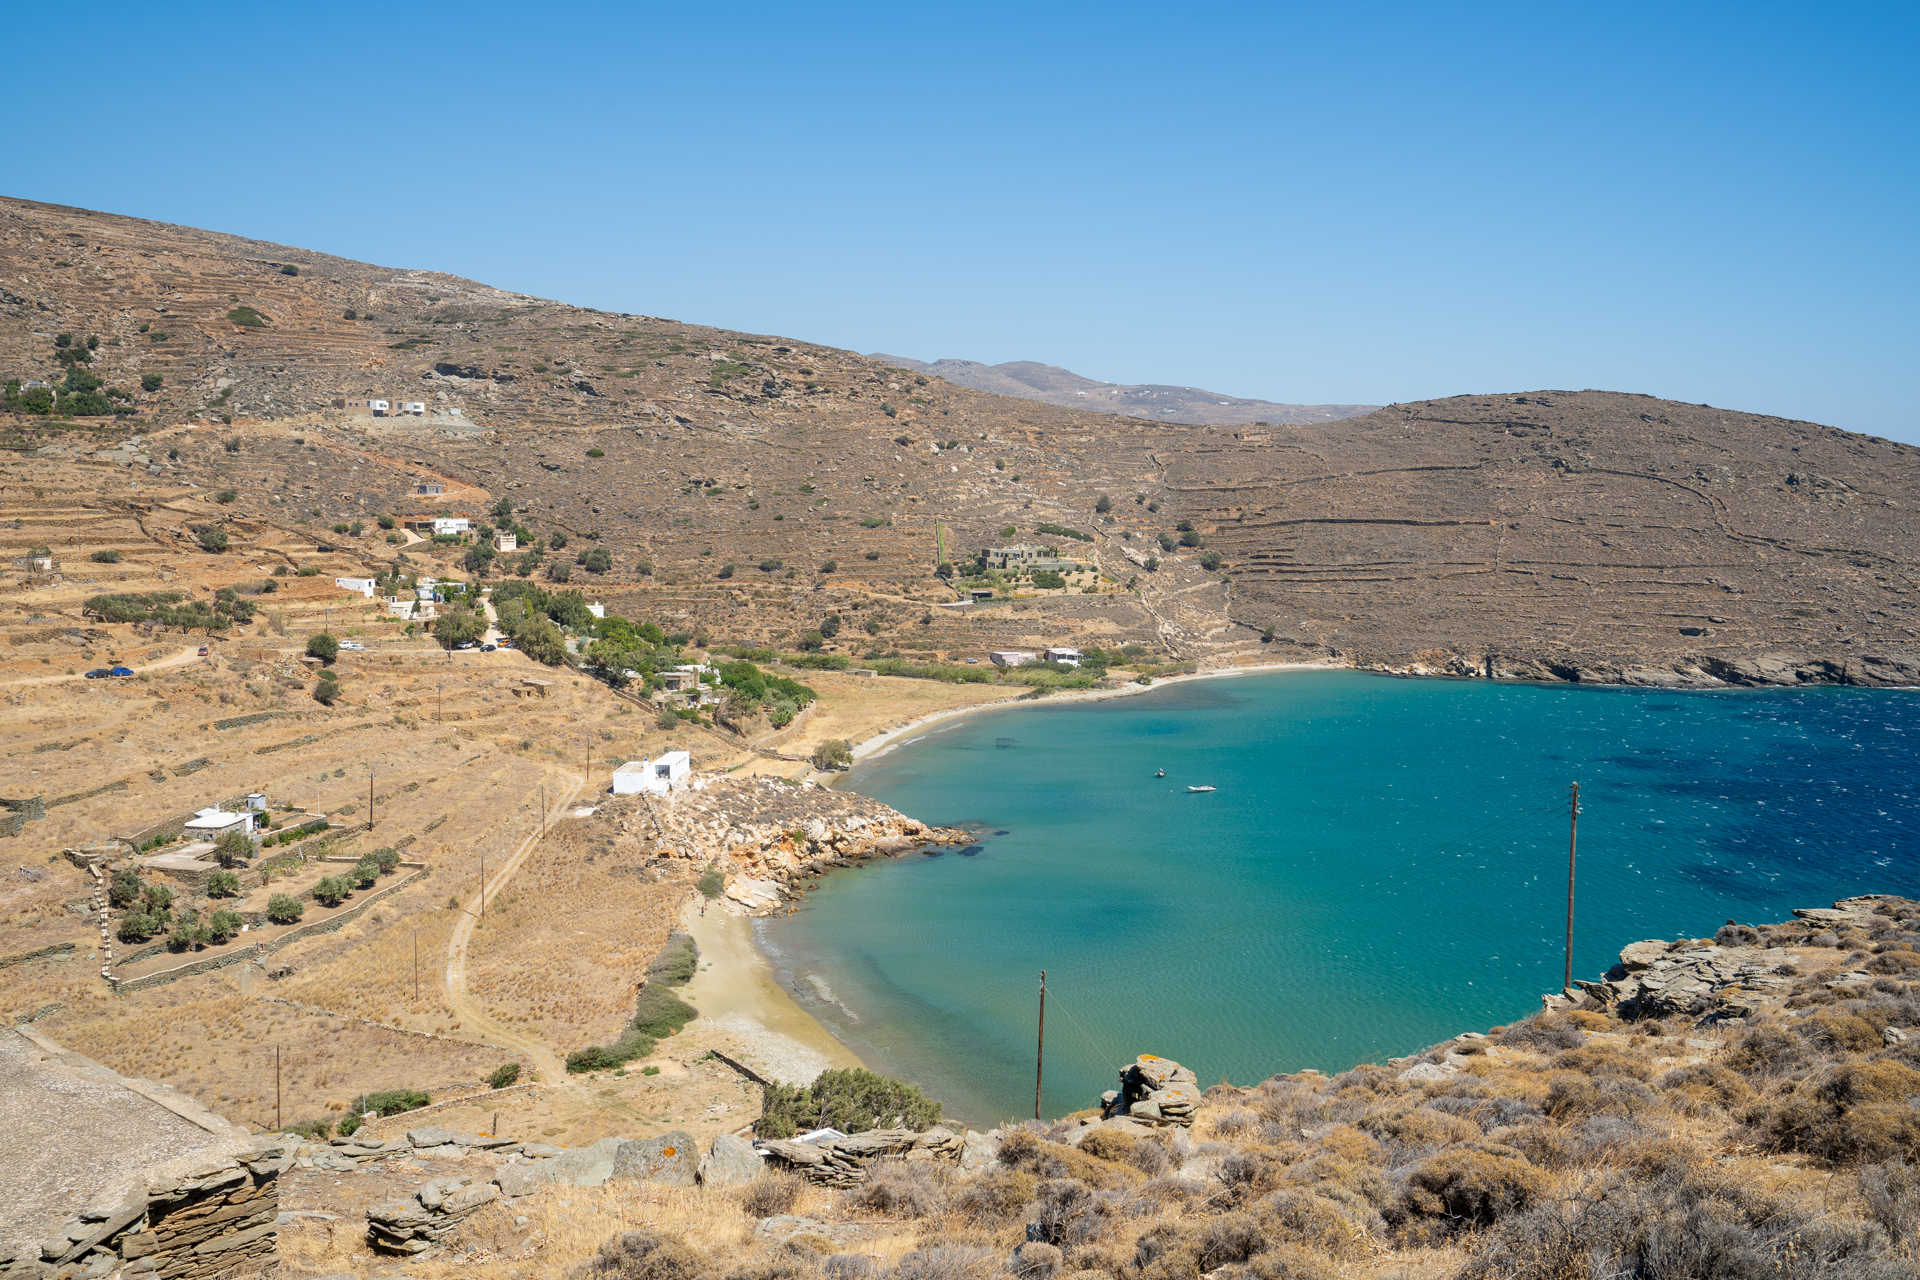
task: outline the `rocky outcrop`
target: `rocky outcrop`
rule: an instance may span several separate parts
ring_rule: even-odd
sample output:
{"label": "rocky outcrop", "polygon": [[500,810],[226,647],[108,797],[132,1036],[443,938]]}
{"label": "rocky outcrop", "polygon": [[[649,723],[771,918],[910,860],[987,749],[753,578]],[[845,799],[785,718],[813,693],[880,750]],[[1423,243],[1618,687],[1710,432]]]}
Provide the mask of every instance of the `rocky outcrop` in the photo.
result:
{"label": "rocky outcrop", "polygon": [[1202,1098],[1195,1073],[1174,1061],[1144,1053],[1119,1073],[1120,1088],[1103,1093],[1101,1100],[1102,1117],[1127,1116],[1139,1121],[1159,1125],[1190,1126]]}
{"label": "rocky outcrop", "polygon": [[1598,1003],[1631,1020],[1680,1016],[1710,1023],[1749,1017],[1757,1003],[1777,1001],[1798,969],[1780,948],[1795,945],[1836,946],[1846,931],[1870,928],[1885,897],[1877,895],[1843,899],[1830,908],[1796,909],[1797,923],[1754,928],[1729,924],[1713,940],[1639,941],[1622,948],[1619,960],[1599,982],[1576,982],[1577,1001],[1550,998],[1549,1003]]}
{"label": "rocky outcrop", "polygon": [[773,910],[801,891],[806,880],[831,868],[935,846],[969,843],[966,832],[930,827],[868,797],[803,782],[767,777],[707,779],[702,786],[661,796],[618,797],[601,806],[596,818],[614,824],[620,836],[661,858],[719,864],[725,876],[725,895],[737,906],[755,913]]}
{"label": "rocky outcrop", "polygon": [[770,1164],[790,1170],[817,1184],[837,1188],[851,1187],[865,1181],[874,1167],[885,1160],[922,1161],[957,1161],[963,1148],[962,1136],[940,1126],[923,1132],[901,1129],[875,1130],[814,1143],[785,1140],[765,1140],[759,1144]]}

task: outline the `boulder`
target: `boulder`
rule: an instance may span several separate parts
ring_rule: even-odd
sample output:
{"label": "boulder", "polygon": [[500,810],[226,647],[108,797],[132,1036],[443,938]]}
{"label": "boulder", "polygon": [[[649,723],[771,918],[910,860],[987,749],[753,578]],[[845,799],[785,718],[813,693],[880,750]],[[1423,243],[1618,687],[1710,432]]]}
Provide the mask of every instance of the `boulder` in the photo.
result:
{"label": "boulder", "polygon": [[698,1165],[694,1140],[683,1131],[674,1131],[659,1137],[619,1142],[609,1177],[614,1180],[641,1181],[688,1187],[695,1185]]}
{"label": "boulder", "polygon": [[617,1137],[609,1137],[583,1147],[565,1149],[551,1160],[555,1180],[579,1187],[596,1187],[604,1185],[612,1175],[620,1145],[629,1140]]}
{"label": "boulder", "polygon": [[1119,1072],[1120,1089],[1102,1094],[1101,1107],[1103,1119],[1121,1115],[1149,1123],[1188,1126],[1203,1099],[1195,1074],[1175,1061],[1145,1053]]}
{"label": "boulder", "polygon": [[701,1185],[714,1186],[736,1185],[753,1181],[764,1171],[764,1159],[749,1141],[731,1134],[720,1134],[714,1138],[706,1155],[700,1160],[697,1175]]}
{"label": "boulder", "polygon": [[542,1187],[553,1185],[557,1179],[553,1160],[539,1160],[505,1165],[497,1171],[494,1181],[504,1196],[517,1197],[531,1194]]}

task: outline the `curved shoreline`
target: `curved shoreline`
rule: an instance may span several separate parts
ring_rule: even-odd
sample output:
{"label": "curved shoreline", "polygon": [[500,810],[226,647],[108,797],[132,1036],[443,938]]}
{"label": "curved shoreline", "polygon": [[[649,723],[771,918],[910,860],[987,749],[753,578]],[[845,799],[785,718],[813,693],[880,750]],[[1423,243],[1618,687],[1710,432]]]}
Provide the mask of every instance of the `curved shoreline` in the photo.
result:
{"label": "curved shoreline", "polygon": [[947,722],[990,711],[1055,705],[1072,702],[1101,701],[1147,693],[1180,683],[1300,670],[1355,670],[1351,665],[1330,659],[1321,661],[1272,663],[1211,669],[1158,678],[1148,685],[1134,683],[1052,693],[1038,699],[1015,698],[934,712],[874,735],[853,746],[852,755],[856,764],[878,757],[909,743],[910,736]]}

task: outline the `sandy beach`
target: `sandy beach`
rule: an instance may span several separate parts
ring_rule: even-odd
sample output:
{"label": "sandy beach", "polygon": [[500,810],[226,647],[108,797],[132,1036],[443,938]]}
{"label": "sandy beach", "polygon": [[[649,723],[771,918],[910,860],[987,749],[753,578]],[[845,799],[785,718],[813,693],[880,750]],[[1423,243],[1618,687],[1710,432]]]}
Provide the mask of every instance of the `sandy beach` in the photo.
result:
{"label": "sandy beach", "polygon": [[702,1042],[741,1062],[766,1078],[790,1084],[808,1084],[824,1069],[861,1066],[860,1060],[795,1001],[777,980],[773,968],[755,945],[750,919],[719,903],[711,904],[703,913],[698,899],[684,909],[680,924],[693,936],[699,948],[700,968],[683,992],[699,1012],[701,1018],[688,1030]]}

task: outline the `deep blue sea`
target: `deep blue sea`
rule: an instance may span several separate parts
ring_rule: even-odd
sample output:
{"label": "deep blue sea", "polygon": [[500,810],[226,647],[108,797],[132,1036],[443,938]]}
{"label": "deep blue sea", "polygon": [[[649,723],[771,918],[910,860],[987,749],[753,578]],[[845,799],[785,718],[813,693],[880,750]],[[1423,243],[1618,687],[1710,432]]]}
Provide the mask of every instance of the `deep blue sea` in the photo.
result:
{"label": "deep blue sea", "polygon": [[978,851],[915,855],[827,875],[792,915],[764,922],[761,942],[806,1004],[873,1066],[915,1080],[970,1123],[1032,1113],[1038,971],[1048,970],[1046,1113],[1091,1106],[1122,1064],[1143,1051],[1180,1059],[1209,1084],[1313,1066],[1333,1071],[1525,1016],[1561,981],[1570,781],[1582,784],[1574,974],[1594,978],[1633,939],[1711,934],[1724,920],[1767,921],[1853,893],[1920,892],[1920,692],[1847,690],[1676,692],[1414,680],[1316,670],[1184,683],[1115,701],[1028,705],[961,718],[855,770],[845,783],[931,823],[977,825]]}

